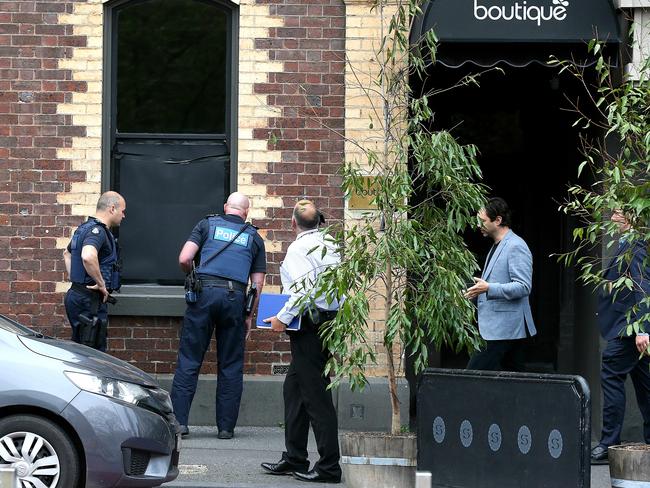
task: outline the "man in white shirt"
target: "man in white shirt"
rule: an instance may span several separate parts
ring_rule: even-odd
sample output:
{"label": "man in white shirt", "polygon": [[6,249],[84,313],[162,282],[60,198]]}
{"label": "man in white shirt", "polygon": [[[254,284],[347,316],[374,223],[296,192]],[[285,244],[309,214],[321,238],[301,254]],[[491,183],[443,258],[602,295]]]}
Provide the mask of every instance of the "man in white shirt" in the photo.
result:
{"label": "man in white shirt", "polygon": [[[324,297],[313,295],[313,284],[320,273],[340,262],[340,257],[334,248],[331,238],[319,230],[319,224],[324,220],[314,203],[308,200],[301,200],[295,206],[292,219],[292,227],[297,235],[296,240],[290,245],[280,270],[283,290],[292,296],[276,316],[263,320],[271,323],[272,330],[282,333],[300,312],[301,298],[309,294],[312,300],[309,310],[302,313],[300,331],[289,332],[291,346],[292,360],[283,385],[285,416],[285,451],[278,463],[261,463],[262,468],[271,475],[292,475],[299,480],[309,482],[339,483],[341,479],[337,416],[332,401],[331,392],[327,390],[330,380],[323,372],[330,353],[324,349],[317,327],[337,316],[338,302],[328,303]],[[320,458],[310,471],[307,450],[309,424],[313,429]]]}

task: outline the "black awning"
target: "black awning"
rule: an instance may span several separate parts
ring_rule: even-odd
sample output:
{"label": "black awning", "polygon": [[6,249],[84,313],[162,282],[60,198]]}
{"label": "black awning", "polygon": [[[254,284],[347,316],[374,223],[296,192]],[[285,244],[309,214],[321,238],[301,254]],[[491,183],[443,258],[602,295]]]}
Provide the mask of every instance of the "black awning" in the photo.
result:
{"label": "black awning", "polygon": [[[490,66],[503,62],[516,66],[524,66],[532,62],[546,63],[550,54],[562,58],[572,58],[583,64],[590,64],[587,54],[587,42],[594,38],[616,46],[620,43],[620,29],[618,15],[610,0],[429,0],[423,7],[422,15],[415,19],[411,33],[411,43],[417,43],[430,29],[434,31],[440,42],[437,60],[448,66],[457,66],[470,62],[483,66]],[[611,49],[612,59],[616,59],[616,49]]]}

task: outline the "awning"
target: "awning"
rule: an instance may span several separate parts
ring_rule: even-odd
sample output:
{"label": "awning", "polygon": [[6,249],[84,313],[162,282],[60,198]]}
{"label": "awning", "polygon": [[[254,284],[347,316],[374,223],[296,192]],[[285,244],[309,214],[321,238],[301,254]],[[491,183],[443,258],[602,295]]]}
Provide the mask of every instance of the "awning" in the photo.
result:
{"label": "awning", "polygon": [[563,58],[572,58],[582,64],[589,64],[586,45],[590,39],[597,39],[607,43],[614,60],[620,40],[619,17],[610,0],[431,0],[423,5],[423,14],[415,19],[411,34],[411,42],[416,43],[429,31],[433,29],[440,42],[436,60],[444,65],[456,67],[469,62],[482,66],[492,66],[502,61],[515,66],[524,66],[533,62],[546,63],[550,54]]}

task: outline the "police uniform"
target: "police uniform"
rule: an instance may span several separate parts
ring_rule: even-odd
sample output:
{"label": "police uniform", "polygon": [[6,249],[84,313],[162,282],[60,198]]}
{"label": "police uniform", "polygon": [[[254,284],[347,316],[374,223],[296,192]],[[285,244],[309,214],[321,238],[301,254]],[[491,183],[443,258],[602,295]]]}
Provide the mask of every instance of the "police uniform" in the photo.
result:
{"label": "police uniform", "polygon": [[[102,301],[102,295],[97,291],[88,289],[87,286],[96,285],[95,281],[89,276],[83,264],[81,254],[84,246],[90,245],[97,249],[100,269],[105,285],[109,292],[119,289],[120,285],[119,268],[119,251],[116,239],[104,223],[93,217],[89,217],[87,221],[80,225],[74,233],[67,249],[71,256],[70,278],[72,285],[65,297],[64,302],[67,316],[72,328],[72,340],[81,344],[81,333],[82,325],[79,319],[80,314],[84,314],[88,317],[97,316],[99,320],[107,321],[107,304]],[[105,352],[107,347],[105,333],[98,338],[97,349]]]}
{"label": "police uniform", "polygon": [[[236,215],[213,216],[201,220],[195,227],[187,240],[199,245],[200,264],[197,269],[203,285],[196,302],[187,304],[181,336],[176,369],[171,394],[175,415],[181,425],[187,425],[191,405],[196,389],[199,374],[204,355],[209,347],[214,329],[217,343],[216,421],[219,431],[233,432],[237,421],[243,386],[243,370],[245,335],[245,299],[246,289],[251,273],[266,273],[266,261],[264,243],[255,228]],[[218,257],[211,259],[219,251]],[[242,233],[235,237],[243,227]]]}

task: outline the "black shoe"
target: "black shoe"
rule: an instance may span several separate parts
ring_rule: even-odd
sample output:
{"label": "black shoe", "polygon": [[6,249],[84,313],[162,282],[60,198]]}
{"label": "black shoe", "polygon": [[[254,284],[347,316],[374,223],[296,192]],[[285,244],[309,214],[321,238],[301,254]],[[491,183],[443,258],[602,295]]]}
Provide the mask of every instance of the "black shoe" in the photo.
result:
{"label": "black shoe", "polygon": [[182,437],[187,437],[189,434],[189,430],[188,426],[184,425],[180,425],[179,427],[179,431]]}
{"label": "black shoe", "polygon": [[314,469],[312,469],[306,473],[294,472],[293,475],[294,478],[301,481],[311,482],[328,483],[341,483],[341,477],[332,476],[324,475],[320,473]]}
{"label": "black shoe", "polygon": [[609,463],[608,462],[608,446],[598,445],[591,452],[591,465],[605,464]]}
{"label": "black shoe", "polygon": [[219,431],[216,438],[225,440],[229,439],[232,439],[234,435],[232,431],[220,430]]}
{"label": "black shoe", "polygon": [[297,472],[303,472],[306,470],[303,468],[298,468],[284,459],[282,459],[277,463],[261,463],[261,466],[267,473],[275,475],[291,475]]}

